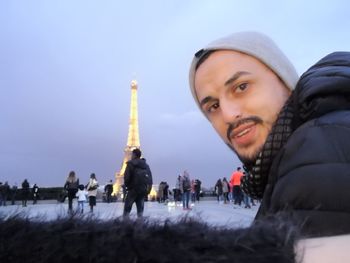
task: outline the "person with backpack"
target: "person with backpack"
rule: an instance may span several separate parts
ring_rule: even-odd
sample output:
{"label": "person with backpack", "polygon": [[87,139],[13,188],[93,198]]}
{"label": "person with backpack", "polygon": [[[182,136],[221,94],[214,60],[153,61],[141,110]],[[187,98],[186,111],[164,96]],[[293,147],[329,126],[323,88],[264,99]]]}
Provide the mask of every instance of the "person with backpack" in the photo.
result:
{"label": "person with backpack", "polygon": [[72,213],[72,207],[73,197],[74,199],[78,190],[79,183],[79,179],[77,178],[75,173],[74,171],[70,171],[65,183],[64,188],[67,192],[68,198],[68,213]]}
{"label": "person with backpack", "polygon": [[152,174],[150,168],[146,162],[145,158],[141,158],[141,150],[137,148],[132,151],[132,156],[130,161],[128,161],[124,175],[124,183],[127,190],[127,194],[125,200],[123,215],[124,217],[128,217],[131,211],[133,203],[136,203],[137,211],[137,216],[142,218],[144,209],[144,200],[146,196],[150,193],[152,186],[153,181],[152,178]]}

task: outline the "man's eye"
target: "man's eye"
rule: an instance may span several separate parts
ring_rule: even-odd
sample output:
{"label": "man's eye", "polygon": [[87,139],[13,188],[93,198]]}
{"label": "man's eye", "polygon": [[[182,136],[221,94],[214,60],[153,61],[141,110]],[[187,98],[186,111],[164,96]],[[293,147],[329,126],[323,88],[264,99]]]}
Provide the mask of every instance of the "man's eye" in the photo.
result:
{"label": "man's eye", "polygon": [[235,92],[239,92],[238,93],[242,92],[248,87],[248,83],[243,83],[241,84],[240,84],[236,87]]}
{"label": "man's eye", "polygon": [[211,113],[215,111],[215,110],[219,108],[219,103],[215,103],[211,105],[210,105],[207,110],[210,114]]}

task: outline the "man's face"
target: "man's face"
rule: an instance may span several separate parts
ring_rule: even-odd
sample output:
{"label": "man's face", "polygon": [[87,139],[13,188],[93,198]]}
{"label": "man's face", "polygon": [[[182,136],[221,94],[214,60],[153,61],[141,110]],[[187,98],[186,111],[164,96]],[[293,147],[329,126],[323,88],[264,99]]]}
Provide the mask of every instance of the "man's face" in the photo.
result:
{"label": "man's face", "polygon": [[290,92],[280,79],[266,66],[261,62],[253,57],[239,52],[224,50],[213,52],[200,66],[196,71],[195,80],[195,90],[200,104],[203,111],[215,129],[228,146],[233,149],[243,162],[252,161],[256,158],[266,140],[269,133],[280,111],[290,94]]}

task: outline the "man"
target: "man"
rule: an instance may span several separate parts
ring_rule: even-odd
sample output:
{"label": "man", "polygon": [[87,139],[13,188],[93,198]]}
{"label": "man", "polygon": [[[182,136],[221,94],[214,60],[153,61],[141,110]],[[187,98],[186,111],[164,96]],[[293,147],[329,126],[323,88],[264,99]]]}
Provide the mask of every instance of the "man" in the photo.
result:
{"label": "man", "polygon": [[33,199],[33,204],[36,204],[37,202],[37,201],[39,194],[39,188],[36,183],[35,185],[34,183],[34,185],[32,189]]}
{"label": "man", "polygon": [[260,219],[268,215],[288,211],[303,227],[303,234],[311,236],[320,236],[350,233],[350,192],[347,188],[350,184],[350,139],[350,91],[350,53],[338,52],[328,55],[307,71],[300,79],[297,85],[298,76],[293,66],[273,41],[263,34],[252,32],[240,32],[215,41],[196,53],[190,68],[190,85],[193,96],[202,111],[223,140],[237,155],[244,164],[248,172],[247,176],[242,183],[243,190],[254,198],[262,198],[262,203],[256,218]]}
{"label": "man", "polygon": [[22,197],[22,206],[25,207],[27,206],[27,201],[29,197],[30,191],[30,187],[29,183],[27,179],[25,179],[22,183],[22,187],[21,191]]}
{"label": "man", "polygon": [[[249,199],[250,199],[248,195],[244,192],[241,191],[242,198],[245,205],[245,209],[246,208],[250,209],[251,207]],[[247,175],[244,171],[242,176],[243,178],[239,180],[244,180],[244,179]],[[253,205],[253,201],[251,200],[252,201],[252,205]]]}
{"label": "man", "polygon": [[113,184],[111,179],[109,182],[110,183],[107,183],[104,190],[106,195],[106,199],[107,203],[110,203],[111,201],[111,197],[113,190]]}
{"label": "man", "polygon": [[131,211],[133,203],[136,202],[137,212],[137,216],[142,218],[144,209],[144,200],[146,196],[150,193],[153,181],[152,178],[152,174],[150,169],[144,158],[141,159],[141,151],[137,148],[132,151],[132,156],[130,161],[128,161],[124,175],[124,183],[126,187],[127,191],[124,207],[124,211],[123,213],[124,217],[128,217]]}
{"label": "man", "polygon": [[241,183],[241,179],[243,175],[242,170],[241,172],[241,167],[237,167],[237,170],[233,172],[230,179],[230,183],[232,187],[232,194],[234,202],[234,204],[239,204],[237,205],[241,206],[242,199]]}
{"label": "man", "polygon": [[200,198],[201,185],[201,181],[198,179],[196,179],[195,182],[195,187],[194,185],[195,191],[195,193],[196,201],[199,202]]}
{"label": "man", "polygon": [[182,175],[180,185],[180,189],[182,196],[183,210],[191,210],[190,206],[189,205],[190,196],[191,186],[191,182],[190,178],[189,173],[185,170]]}

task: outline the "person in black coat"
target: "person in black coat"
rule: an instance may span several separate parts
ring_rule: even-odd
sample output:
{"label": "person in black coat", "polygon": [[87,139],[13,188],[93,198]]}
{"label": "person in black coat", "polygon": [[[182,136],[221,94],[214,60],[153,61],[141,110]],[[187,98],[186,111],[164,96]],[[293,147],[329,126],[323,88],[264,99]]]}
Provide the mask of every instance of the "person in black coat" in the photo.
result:
{"label": "person in black coat", "polygon": [[142,218],[144,209],[144,200],[149,193],[150,193],[153,181],[151,171],[145,159],[141,157],[141,151],[137,148],[132,151],[132,160],[128,161],[124,175],[124,184],[127,190],[127,194],[125,200],[123,215],[124,217],[128,217],[131,211],[133,203],[136,203],[137,211],[137,216]]}
{"label": "person in black coat", "polygon": [[78,192],[79,183],[79,179],[76,175],[74,171],[70,171],[68,177],[67,175],[66,181],[64,185],[64,189],[67,191],[68,201],[68,213],[72,213],[73,211],[73,200],[76,196],[77,190]]}
{"label": "person in black coat", "polygon": [[104,189],[106,196],[106,202],[109,203],[111,202],[113,190],[113,184],[111,179],[109,182],[109,183],[106,184]]}
{"label": "person in black coat", "polygon": [[297,221],[303,223],[302,233],[307,236],[323,236],[350,233],[350,192],[347,188],[350,184],[350,110],[350,52],[338,52],[328,55],[313,66],[299,78],[293,66],[274,42],[265,35],[255,32],[240,32],[215,41],[195,54],[190,71],[190,85],[192,93],[199,107],[227,145],[235,152],[245,166],[247,175],[242,181],[241,187],[251,197],[262,200],[257,219],[278,213],[287,213]]}
{"label": "person in black coat", "polygon": [[34,184],[33,188],[32,188],[33,204],[36,204],[39,196],[39,186],[38,188],[37,184]]}
{"label": "person in black coat", "polygon": [[29,197],[30,191],[30,187],[29,183],[26,178],[22,183],[22,187],[21,191],[22,197],[22,206],[25,207],[27,206],[27,202]]}

